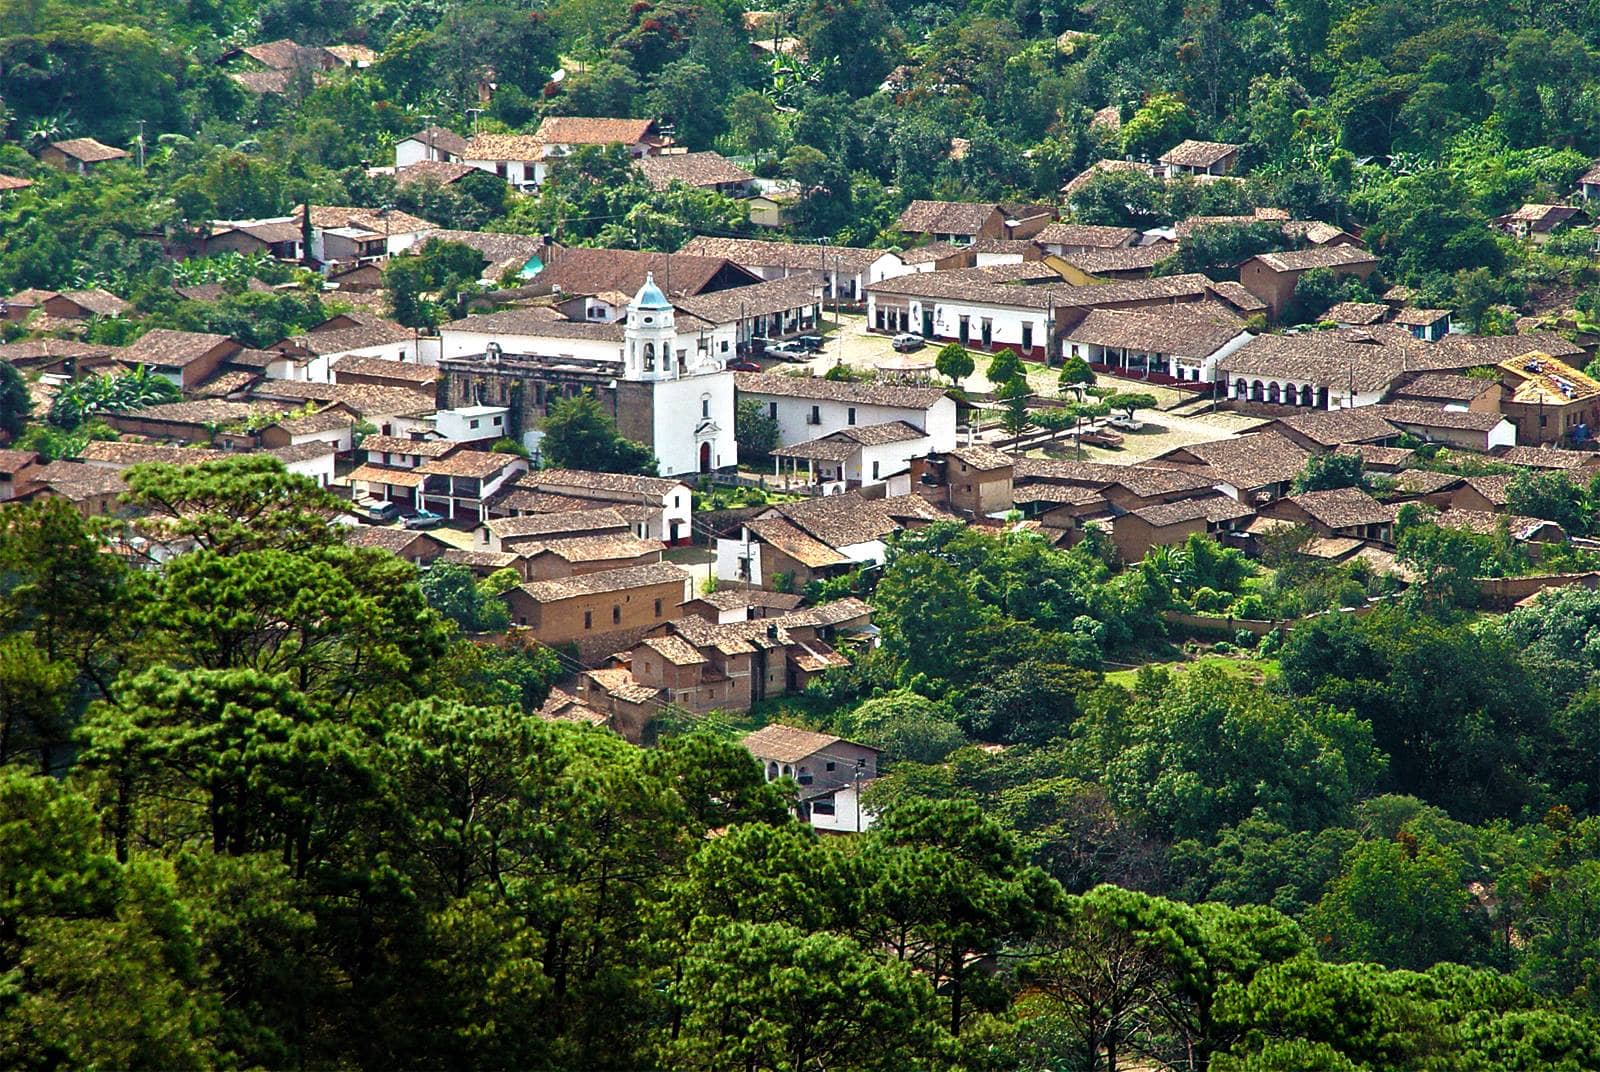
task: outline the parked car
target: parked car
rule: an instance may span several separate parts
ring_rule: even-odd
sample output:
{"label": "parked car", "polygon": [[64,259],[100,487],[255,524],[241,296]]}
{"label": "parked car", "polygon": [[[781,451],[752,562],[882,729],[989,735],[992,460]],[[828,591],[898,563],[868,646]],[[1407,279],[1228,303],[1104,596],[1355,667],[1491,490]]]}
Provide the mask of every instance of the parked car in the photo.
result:
{"label": "parked car", "polygon": [[727,362],[725,368],[731,371],[740,372],[762,372],[762,367],[759,363],[747,359],[741,358]]}
{"label": "parked car", "polygon": [[820,352],[824,345],[824,338],[819,335],[799,335],[792,342],[797,345],[812,353]]}
{"label": "parked car", "polygon": [[437,528],[445,524],[446,518],[436,513],[424,509],[420,509],[407,514],[403,521],[403,526],[408,529],[423,530]]}
{"label": "parked car", "polygon": [[1078,438],[1082,443],[1109,448],[1120,447],[1124,442],[1123,436],[1108,429],[1102,428],[1082,433]]}
{"label": "parked car", "polygon": [[893,349],[898,352],[905,353],[914,351],[921,348],[925,345],[925,339],[920,335],[908,333],[895,335],[892,341]]}
{"label": "parked car", "polygon": [[369,500],[352,503],[352,513],[360,519],[375,524],[385,524],[393,521],[400,516],[401,510],[399,504],[390,501]]}
{"label": "parked car", "polygon": [[1142,422],[1135,417],[1125,413],[1116,413],[1107,419],[1106,424],[1111,427],[1130,432],[1138,432],[1142,427]]}
{"label": "parked car", "polygon": [[803,361],[809,358],[810,352],[794,343],[787,342],[769,344],[766,348],[763,356],[781,361]]}

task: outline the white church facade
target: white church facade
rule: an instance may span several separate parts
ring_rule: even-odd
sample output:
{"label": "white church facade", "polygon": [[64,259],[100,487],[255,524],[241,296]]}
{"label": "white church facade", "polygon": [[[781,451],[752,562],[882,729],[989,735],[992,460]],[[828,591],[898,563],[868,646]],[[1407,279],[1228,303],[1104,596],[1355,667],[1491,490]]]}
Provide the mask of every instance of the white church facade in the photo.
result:
{"label": "white church facade", "polygon": [[441,328],[441,406],[506,405],[524,442],[536,444],[540,422],[558,400],[586,391],[593,393],[626,437],[652,447],[664,477],[697,474],[735,467],[738,460],[734,431],[734,374],[724,367],[732,353],[735,324],[715,325],[678,310],[649,276],[617,321],[602,323],[571,320],[548,308],[514,309],[464,318]]}

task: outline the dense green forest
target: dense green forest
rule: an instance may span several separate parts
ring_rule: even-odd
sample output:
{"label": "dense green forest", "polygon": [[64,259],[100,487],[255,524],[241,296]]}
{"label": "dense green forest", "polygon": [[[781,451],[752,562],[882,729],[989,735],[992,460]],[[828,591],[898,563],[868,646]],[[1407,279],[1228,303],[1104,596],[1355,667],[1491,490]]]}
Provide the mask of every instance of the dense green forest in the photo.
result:
{"label": "dense green forest", "polygon": [[821,839],[790,816],[785,782],[769,783],[719,719],[665,715],[659,743],[640,749],[599,728],[543,721],[534,713],[561,668],[548,652],[480,645],[462,637],[460,592],[382,551],[346,548],[325,520],[337,503],[269,458],[134,468],[127,481],[149,531],[196,542],[159,572],[135,569],[108,532],[57,501],[0,510],[0,1064],[12,1068],[368,1068],[1093,1070],[1143,1061],[1217,1070],[1574,1070],[1600,1068],[1600,822],[1599,818],[1600,594],[1572,589],[1536,607],[1480,622],[1422,596],[1360,619],[1335,614],[1261,644],[1258,679],[1205,668],[1108,676],[1104,656],[1160,639],[1155,611],[1189,592],[1243,590],[1255,568],[1204,540],[1111,579],[1094,541],[1064,553],[1025,533],[999,538],[943,524],[901,538],[871,596],[884,642],[789,713],[881,745],[891,770],[871,791],[880,820],[862,837]]}
{"label": "dense green forest", "polygon": [[[496,182],[397,190],[362,165],[389,162],[392,141],[435,121],[461,130],[532,131],[545,114],[632,115],[661,119],[691,149],[715,148],[799,183],[798,231],[854,244],[895,241],[884,229],[913,197],[1059,199],[1061,184],[1101,157],[1151,159],[1188,135],[1244,143],[1249,182],[1165,185],[1128,172],[1100,176],[1073,200],[1084,221],[1150,224],[1269,205],[1363,229],[1390,277],[1478,322],[1499,302],[1541,309],[1551,301],[1596,315],[1586,231],[1535,252],[1492,234],[1485,221],[1523,202],[1563,196],[1600,146],[1600,22],[1585,4],[1277,2],[913,3],[908,0],[793,0],[748,23],[740,5],[679,0],[566,0],[546,6],[418,0],[276,0],[272,3],[10,0],[0,7],[0,170],[44,180],[0,210],[0,288],[99,281],[127,293],[168,275],[155,243],[221,218],[286,213],[296,202],[394,204],[446,225],[560,234],[562,240],[674,247],[691,234],[738,231],[742,205],[686,188],[655,192],[621,161],[593,151],[567,164],[537,196],[511,196]],[[238,46],[285,37],[308,44],[361,43],[379,53],[371,67],[297,80],[283,93],[251,94],[230,78]],[[67,133],[130,147],[144,123],[147,169],[118,164],[89,182],[46,173],[26,152]],[[796,37],[800,52],[777,57],[751,48],[751,38]]]}
{"label": "dense green forest", "polygon": [[[1519,569],[1509,542],[1404,519],[1397,552],[1423,580],[1366,616],[1331,613],[1198,667],[1117,671],[1115,661],[1167,655],[1164,609],[1291,617],[1393,594],[1360,566],[1254,565],[1201,539],[1115,572],[1101,540],[1059,552],[1036,537],[938,525],[900,537],[885,568],[808,594],[869,598],[883,645],[784,706],[763,712],[881,746],[887,771],[870,792],[881,819],[861,838],[821,839],[791,818],[785,785],[766,785],[728,720],[667,715],[654,748],[534,714],[562,669],[550,653],[472,643],[462,629],[491,628],[498,605],[461,578],[343,545],[326,521],[338,504],[267,459],[137,469],[127,479],[143,524],[199,547],[153,571],[116,532],[52,501],[0,510],[0,1068],[958,1069],[1075,1072],[1135,1065],[1234,1072],[1600,1070],[1600,594],[1572,589],[1500,618],[1474,614],[1470,579]],[[657,192],[618,153],[580,151],[531,196],[493,180],[401,188],[367,170],[423,125],[529,132],[551,114],[651,116],[692,149],[716,149],[801,187],[795,237],[890,246],[896,213],[912,197],[1059,200],[1061,185],[1101,158],[1151,158],[1191,135],[1246,144],[1246,182],[1201,184],[1109,171],[1073,198],[1076,219],[1143,226],[1267,205],[1361,229],[1384,273],[1485,331],[1508,327],[1508,309],[1600,311],[1589,231],[1525,247],[1486,225],[1523,201],[1561,198],[1600,148],[1600,15],[1582,4],[1140,2],[795,0],[748,24],[742,6],[686,0],[566,0],[546,6],[425,0],[0,0],[0,171],[35,181],[0,201],[0,289],[106,285],[145,315],[93,323],[91,337],[120,343],[151,324],[220,331],[259,346],[325,317],[313,288],[258,294],[244,280],[289,281],[297,270],[262,259],[167,260],[162,249],[220,219],[285,214],[297,203],[393,205],[443,224],[671,250],[692,234],[742,231],[742,204],[681,186]],[[282,38],[374,48],[374,65],[253,95],[229,77],[239,46]],[[72,177],[37,163],[38,148],[66,135],[132,148],[143,124],[144,158]],[[407,260],[408,295],[468,285],[443,253]],[[1561,484],[1563,500],[1517,509],[1592,530],[1595,494]],[[171,283],[226,282],[219,301],[181,301]],[[751,38],[797,37],[805,59],[762,54]],[[1188,248],[1189,268],[1223,262],[1229,250]]]}

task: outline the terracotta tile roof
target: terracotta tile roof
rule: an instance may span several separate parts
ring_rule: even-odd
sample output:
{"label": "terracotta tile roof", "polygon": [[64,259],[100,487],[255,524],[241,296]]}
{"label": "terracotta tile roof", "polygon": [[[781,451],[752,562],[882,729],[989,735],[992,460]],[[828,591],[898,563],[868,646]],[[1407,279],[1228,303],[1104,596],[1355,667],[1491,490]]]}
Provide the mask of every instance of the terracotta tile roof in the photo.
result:
{"label": "terracotta tile roof", "polygon": [[419,542],[436,544],[437,540],[426,533],[399,528],[363,525],[347,526],[345,541],[348,546],[387,550],[396,555],[402,555]]}
{"label": "terracotta tile roof", "polygon": [[659,690],[649,688],[635,682],[630,671],[622,668],[604,668],[595,670],[586,671],[585,675],[611,697],[632,704],[645,704],[657,699]]}
{"label": "terracotta tile roof", "polygon": [[86,137],[50,142],[48,147],[54,149],[71,158],[84,163],[96,163],[127,158],[131,155],[125,150],[105,145],[92,138]]}
{"label": "terracotta tile roof", "polygon": [[1043,246],[1057,245],[1065,247],[1081,247],[1087,249],[1114,249],[1128,246],[1139,237],[1139,231],[1135,228],[1055,222],[1048,225],[1030,240],[1036,244]]}
{"label": "terracotta tile roof", "polygon": [[888,384],[862,384],[831,381],[822,378],[769,373],[737,373],[735,379],[736,390],[745,394],[819,400],[920,410],[927,410],[946,397],[946,392],[937,388],[908,387]]}
{"label": "terracotta tile roof", "polygon": [[675,479],[563,469],[544,469],[522,475],[517,481],[519,487],[570,494],[574,490],[593,490],[653,497],[660,499],[686,487],[683,483]]}
{"label": "terracotta tile roof", "polygon": [[1150,165],[1128,160],[1104,159],[1096,162],[1062,186],[1061,193],[1068,199],[1097,177],[1110,172],[1142,172],[1147,175],[1153,174]]}
{"label": "terracotta tile roof", "polygon": [[1154,303],[1175,300],[1199,300],[1216,288],[1203,274],[1191,273],[1148,279],[1135,279],[1085,286],[1074,286],[1062,281],[1037,286],[1003,281],[1005,273],[1036,274],[1041,270],[1038,265],[1007,266],[995,271],[984,269],[960,269],[903,275],[869,284],[868,291],[875,294],[953,300],[1023,309],[1092,308],[1138,301]]}
{"label": "terracotta tile roof", "polygon": [[1448,334],[1423,352],[1426,356],[1424,364],[1414,364],[1413,368],[1444,369],[1495,365],[1507,359],[1535,351],[1543,352],[1557,358],[1584,360],[1585,350],[1556,333],[1540,331],[1500,336],[1485,336],[1461,334]]}
{"label": "terracotta tile roof", "polygon": [[392,486],[413,488],[420,487],[425,481],[425,475],[417,468],[394,468],[371,464],[364,464],[355,468],[347,475],[346,480],[352,482],[387,484]]}
{"label": "terracotta tile roof", "polygon": [[827,544],[814,538],[782,517],[757,518],[746,523],[746,527],[758,538],[775,547],[789,557],[810,568],[820,568],[848,563],[849,559]]}
{"label": "terracotta tile roof", "polygon": [[552,537],[577,534],[627,533],[629,521],[615,508],[565,510],[551,513],[489,519],[485,525],[489,532],[502,539],[523,537],[546,536]]}
{"label": "terracotta tile roof", "polygon": [[658,562],[524,584],[519,588],[537,602],[551,602],[586,595],[602,594],[670,583],[683,585],[692,575],[672,563]]}
{"label": "terracotta tile roof", "polygon": [[123,351],[123,359],[130,364],[147,364],[154,368],[181,369],[205,357],[220,346],[227,345],[237,349],[243,349],[226,335],[183,331],[156,327],[142,335]]}
{"label": "terracotta tile roof", "polygon": [[514,161],[529,162],[541,159],[545,147],[537,135],[520,134],[480,133],[474,135],[460,153],[463,160],[487,161],[491,162]]}
{"label": "terracotta tile roof", "polygon": [[303,46],[288,38],[244,47],[241,51],[264,66],[276,70],[289,70],[297,68],[324,68],[333,66],[333,56],[325,49],[315,46]]}
{"label": "terracotta tile roof", "polygon": [[1330,332],[1308,332],[1294,335],[1261,335],[1218,362],[1218,375],[1229,378],[1272,377],[1295,380],[1333,388],[1345,388],[1352,385],[1357,392],[1370,392],[1387,388],[1401,373],[1407,361],[1406,351],[1396,346],[1350,342]]}
{"label": "terracotta tile roof", "polygon": [[974,470],[982,472],[994,471],[1013,467],[1015,460],[1013,456],[995,448],[981,444],[975,444],[970,446],[960,447],[947,452],[948,456],[955,458]]}
{"label": "terracotta tile roof", "polygon": [[1497,507],[1504,507],[1508,501],[1508,488],[1513,476],[1509,474],[1484,474],[1465,478],[1464,483]]}
{"label": "terracotta tile roof", "polygon": [[542,257],[548,252],[541,238],[537,236],[454,230],[442,228],[431,228],[418,236],[418,241],[438,240],[463,244],[478,251],[490,262],[497,263],[515,260],[525,262],[534,257]]}
{"label": "terracotta tile roof", "polygon": [[820,273],[802,272],[783,278],[696,295],[684,295],[674,301],[679,308],[713,324],[731,323],[742,318],[757,317],[821,304],[823,283]]}
{"label": "terracotta tile roof", "polygon": [[1375,410],[1385,419],[1397,425],[1428,429],[1448,429],[1487,432],[1497,427],[1504,419],[1499,413],[1485,413],[1414,405],[1385,404],[1367,408]]}
{"label": "terracotta tile roof", "polygon": [[681,182],[694,187],[710,187],[718,185],[748,183],[754,178],[752,174],[716,152],[700,152],[646,156],[636,161],[636,165],[653,188],[659,191],[667,189],[674,182]]}
{"label": "terracotta tile roof", "polygon": [[439,560],[446,563],[482,569],[497,570],[503,568],[514,568],[522,556],[512,553],[450,547],[441,554]]}
{"label": "terracotta tile roof", "polygon": [[379,54],[372,49],[365,46],[353,44],[338,44],[326,46],[325,51],[334,56],[348,65],[370,64],[378,60]]}
{"label": "terracotta tile roof", "polygon": [[1389,312],[1388,306],[1380,302],[1340,302],[1329,308],[1325,314],[1323,319],[1343,324],[1360,325],[1369,325],[1384,322]]}
{"label": "terracotta tile roof", "polygon": [[672,665],[681,666],[703,665],[710,661],[680,636],[669,633],[661,636],[647,638],[641,642],[641,646],[649,649]]}
{"label": "terracotta tile roof", "polygon": [[1068,341],[1203,359],[1214,353],[1243,332],[1243,321],[1202,303],[1185,303],[1176,305],[1126,310],[1091,309],[1082,321],[1064,335]]}
{"label": "terracotta tile roof", "polygon": [[[830,271],[837,267],[842,273],[853,274],[864,272],[877,260],[889,254],[886,250],[844,246],[820,245],[750,239],[698,236],[689,240],[679,252],[688,255],[726,259],[747,268],[766,267],[779,267],[787,269],[820,270],[825,265]],[[646,159],[672,159],[667,157]]]}
{"label": "terracotta tile roof", "polygon": [[1392,318],[1394,323],[1410,327],[1429,327],[1441,320],[1450,316],[1452,311],[1448,309],[1434,309],[1406,307],[1395,312]]}
{"label": "terracotta tile roof", "polygon": [[92,314],[102,316],[117,316],[125,312],[129,307],[128,303],[119,297],[103,289],[97,288],[70,290],[61,292],[61,296],[74,302]]}
{"label": "terracotta tile roof", "polygon": [[272,69],[261,71],[236,71],[227,73],[230,79],[248,91],[259,94],[281,94],[287,91],[294,77],[294,71],[287,69]]}
{"label": "terracotta tile roof", "polygon": [[[1243,491],[1293,480],[1304,468],[1309,452],[1282,436],[1271,432],[1257,432],[1237,437],[1187,445],[1163,455],[1163,461],[1174,454],[1186,454],[1199,460],[1224,482]],[[1192,473],[1198,479],[1204,479],[1204,474]]]}
{"label": "terracotta tile roof", "polygon": [[[39,457],[35,452],[16,449],[0,449],[0,475],[14,476],[37,461]],[[90,445],[97,445],[93,440]]]}
{"label": "terracotta tile roof", "polygon": [[202,425],[224,425],[243,420],[260,413],[281,412],[284,407],[252,402],[231,401],[220,399],[195,399],[146,407],[121,415],[133,420],[182,423]]}
{"label": "terracotta tile roof", "polygon": [[1533,232],[1540,233],[1547,232],[1576,216],[1582,214],[1583,209],[1571,206],[1552,204],[1527,203],[1510,213],[1497,217],[1496,222],[1502,225],[1526,224]]}
{"label": "terracotta tile roof", "polygon": [[33,181],[23,178],[4,174],[0,174],[0,192],[26,189],[33,185]]}
{"label": "terracotta tile roof", "polygon": [[95,358],[108,357],[121,352],[121,348],[109,345],[88,343],[77,340],[46,337],[19,341],[0,345],[0,360],[20,365],[27,365],[62,358]]}
{"label": "terracotta tile roof", "polygon": [[953,255],[964,255],[966,248],[946,242],[938,242],[902,251],[899,255],[903,263],[909,266],[937,262]]}
{"label": "terracotta tile roof", "polygon": [[[174,286],[173,289],[183,300],[207,302],[220,300],[229,293],[227,286],[221,283],[204,283],[188,286]],[[246,283],[245,290],[255,293],[272,293],[272,288],[252,276]]]}
{"label": "terracotta tile roof", "polygon": [[517,463],[527,464],[516,454],[464,449],[442,457],[431,458],[420,465],[419,470],[423,474],[488,479]]}
{"label": "terracotta tile roof", "polygon": [[1500,389],[1497,380],[1487,380],[1450,372],[1425,372],[1410,375],[1396,387],[1393,393],[1396,399],[1422,399],[1464,403],[1470,402],[1485,394]]}
{"label": "terracotta tile roof", "polygon": [[1585,451],[1568,450],[1546,446],[1513,446],[1496,455],[1496,460],[1521,467],[1554,470],[1574,470],[1587,466],[1600,464],[1600,453]]}
{"label": "terracotta tile roof", "polygon": [[1014,474],[1017,482],[1057,482],[1097,488],[1121,485],[1137,495],[1152,495],[1211,488],[1212,480],[1166,466],[1126,465],[1021,457],[1015,460]]}
{"label": "terracotta tile roof", "polygon": [[1246,313],[1263,312],[1267,309],[1267,304],[1236,281],[1220,281],[1212,284],[1211,291],[1230,305]]}
{"label": "terracotta tile roof", "polygon": [[348,430],[352,428],[356,419],[343,409],[333,408],[303,416],[281,419],[275,422],[276,426],[294,435]]}
{"label": "terracotta tile roof", "polygon": [[398,169],[394,176],[395,187],[402,189],[413,185],[432,182],[440,186],[448,186],[479,170],[466,164],[440,160],[423,160]]}
{"label": "terracotta tile roof", "polygon": [[336,360],[331,367],[337,383],[339,374],[379,377],[420,386],[436,383],[440,377],[437,367],[422,365],[418,363],[397,361],[384,358],[347,355]]}
{"label": "terracotta tile roof", "polygon": [[413,140],[451,155],[462,156],[469,143],[465,137],[447,128],[433,125],[400,140]]}
{"label": "terracotta tile roof", "polygon": [[665,547],[660,541],[640,539],[627,532],[602,534],[589,534],[545,539],[538,542],[519,546],[518,553],[529,558],[543,554],[550,554],[569,563],[586,563],[645,557],[654,553],[658,558]]}
{"label": "terracotta tile roof", "polygon": [[[315,205],[311,208],[312,226],[321,229],[349,227],[366,231],[376,235],[391,235],[414,234],[436,228],[436,224],[394,208],[387,211],[375,207]],[[292,214],[297,220],[304,211],[303,206],[296,205]]]}
{"label": "terracotta tile roof", "polygon": [[763,589],[724,589],[709,593],[701,593],[690,602],[702,602],[718,610],[732,610],[759,607],[793,611],[803,600],[798,594],[773,592]]}
{"label": "terracotta tile roof", "polygon": [[795,763],[841,743],[851,743],[837,736],[786,726],[773,724],[746,735],[741,742],[756,758],[772,760],[782,763]]}
{"label": "terracotta tile roof", "polygon": [[441,330],[497,335],[555,339],[585,339],[621,343],[624,338],[624,325],[620,320],[607,323],[569,320],[547,307],[532,306],[510,308],[494,312],[475,314],[441,325]]}
{"label": "terracotta tile roof", "polygon": [[1394,470],[1402,468],[1412,463],[1416,457],[1415,451],[1405,448],[1381,446],[1369,443],[1344,444],[1336,448],[1336,453],[1349,454],[1359,457],[1367,468],[1379,470],[1385,469]]}
{"label": "terracotta tile roof", "polygon": [[267,380],[255,388],[253,398],[302,402],[308,400],[344,403],[362,416],[414,416],[432,413],[437,409],[433,390],[365,384],[327,384],[282,380]]}
{"label": "terracotta tile roof", "polygon": [[1293,503],[1314,519],[1330,528],[1335,529],[1366,525],[1392,523],[1398,510],[1396,505],[1382,503],[1358,488],[1342,488],[1324,491],[1307,492],[1289,496],[1287,501]]}
{"label": "terracotta tile roof", "polygon": [[1253,258],[1276,272],[1288,272],[1303,271],[1318,268],[1332,268],[1377,263],[1377,257],[1365,249],[1348,245],[1320,246],[1302,250],[1259,254]]}
{"label": "terracotta tile roof", "polygon": [[750,283],[760,283],[759,278],[721,258],[585,247],[561,250],[541,272],[538,280],[558,287],[567,294],[594,294],[615,290],[634,295],[642,287],[648,274],[672,298],[698,294],[708,288],[719,274],[728,269]]}
{"label": "terracotta tile roof", "polygon": [[368,435],[361,441],[360,448],[369,455],[386,453],[395,454],[406,454],[430,458],[441,457],[463,447],[462,442],[441,438],[413,439],[408,437],[376,435]]}
{"label": "terracotta tile roof", "polygon": [[1243,145],[1187,139],[1183,141],[1159,157],[1159,162],[1164,165],[1202,167],[1214,166],[1242,150]]}
{"label": "terracotta tile roof", "polygon": [[1227,495],[1216,494],[1151,505],[1132,511],[1132,515],[1152,526],[1161,527],[1196,521],[1215,523],[1240,520],[1254,515],[1255,511]]}
{"label": "terracotta tile roof", "polygon": [[79,501],[100,495],[119,494],[127,488],[119,470],[78,462],[58,460],[41,465],[30,467],[23,472],[24,482],[14,490],[17,496],[31,495],[43,489],[48,489],[71,501]]}
{"label": "terracotta tile roof", "polygon": [[1413,495],[1429,495],[1463,483],[1465,479],[1457,474],[1418,469],[1411,469],[1397,475],[1395,485],[1398,490]]}
{"label": "terracotta tile roof", "polygon": [[1369,406],[1296,414],[1278,419],[1277,423],[1324,447],[1334,447],[1345,444],[1396,438],[1399,430],[1374,407]]}
{"label": "terracotta tile roof", "polygon": [[1543,537],[1564,541],[1567,535],[1560,525],[1556,522],[1519,515],[1498,512],[1457,509],[1450,509],[1433,516],[1432,521],[1442,527],[1466,530],[1482,535],[1494,535],[1504,525],[1513,539],[1525,540]]}
{"label": "terracotta tile roof", "polygon": [[1174,254],[1178,248],[1175,242],[1156,242],[1141,246],[1104,249],[1091,249],[1061,254],[1062,259],[1089,274],[1136,271],[1152,268],[1158,263]]}
{"label": "terracotta tile roof", "polygon": [[913,200],[901,213],[895,223],[896,229],[904,233],[947,234],[965,235],[978,233],[987,221],[1001,211],[997,203],[982,203],[927,200]]}
{"label": "terracotta tile roof", "polygon": [[646,119],[570,116],[549,116],[542,121],[536,136],[542,143],[550,145],[575,144],[590,144],[594,145],[643,143],[657,140],[654,121]]}

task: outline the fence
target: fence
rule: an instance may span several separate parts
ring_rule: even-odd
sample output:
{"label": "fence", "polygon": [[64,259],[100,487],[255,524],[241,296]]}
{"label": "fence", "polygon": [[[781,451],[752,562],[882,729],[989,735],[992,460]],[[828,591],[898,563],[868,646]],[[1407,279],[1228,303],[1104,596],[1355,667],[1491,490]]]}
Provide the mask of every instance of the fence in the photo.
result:
{"label": "fence", "polygon": [[1476,581],[1481,601],[1486,608],[1501,610],[1509,609],[1522,600],[1545,589],[1573,586],[1580,586],[1590,589],[1600,588],[1600,572],[1591,571],[1578,573],[1534,575],[1518,577],[1492,578],[1481,578]]}

